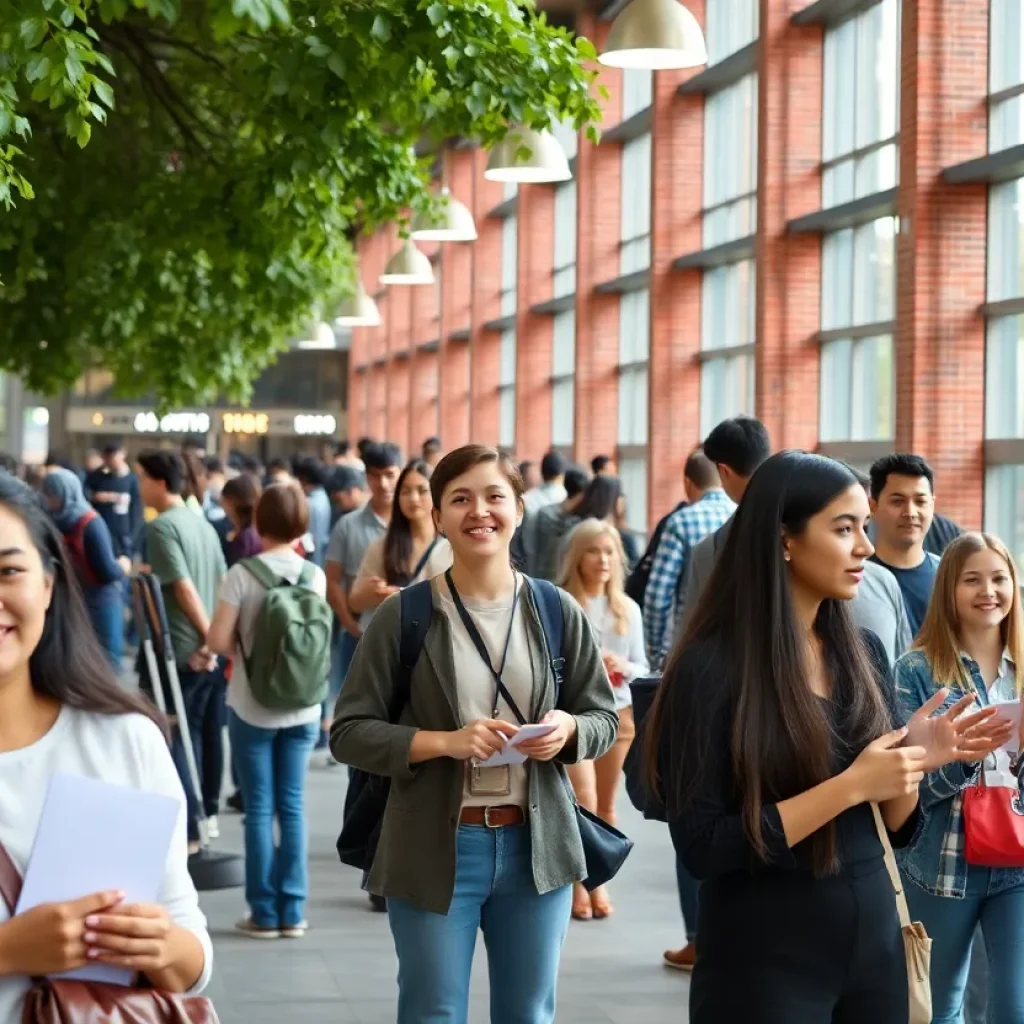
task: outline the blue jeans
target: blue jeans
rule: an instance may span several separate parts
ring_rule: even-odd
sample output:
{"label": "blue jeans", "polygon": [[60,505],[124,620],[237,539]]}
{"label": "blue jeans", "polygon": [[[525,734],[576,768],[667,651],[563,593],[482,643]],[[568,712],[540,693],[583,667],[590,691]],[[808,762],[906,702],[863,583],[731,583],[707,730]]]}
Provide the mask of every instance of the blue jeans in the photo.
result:
{"label": "blue jeans", "polygon": [[[266,928],[291,927],[303,922],[308,889],[308,843],[304,803],[308,762],[318,731],[318,722],[282,729],[264,729],[251,726],[230,710],[229,717],[229,735],[240,780],[245,810],[244,832],[246,864],[246,899],[255,925]],[[274,846],[274,820],[276,816],[280,834],[278,847]]]}
{"label": "blue jeans", "polygon": [[677,854],[676,861],[676,873],[680,904],[686,932],[686,939],[688,944],[695,942],[697,925],[700,883],[688,871],[682,861]]}
{"label": "blue jeans", "polygon": [[338,633],[334,641],[330,666],[328,695],[322,706],[322,719],[327,720],[333,719],[334,707],[350,666],[359,638],[353,636],[343,627],[339,626]]}
{"label": "blue jeans", "polygon": [[1024,885],[989,896],[990,869],[969,866],[965,899],[957,899],[932,895],[911,883],[905,886],[912,919],[920,920],[933,940],[931,975],[933,1002],[933,1024],[964,1024],[963,1007],[975,928],[980,924],[984,937],[988,963],[988,1020],[997,1024],[1024,1024],[1024,926]]}
{"label": "blue jeans", "polygon": [[530,830],[525,825],[497,829],[462,825],[458,831],[455,887],[448,915],[427,912],[401,899],[388,899],[389,919],[399,961],[399,1000],[397,1024],[467,1024],[470,975],[478,929],[483,931],[489,965],[491,1024],[551,1024],[555,1019],[556,985],[561,950],[569,923],[573,888],[569,886],[541,895],[537,893],[532,872]]}
{"label": "blue jeans", "polygon": [[[178,675],[190,736],[200,778],[200,799],[205,789],[203,782],[207,767],[204,763],[204,731],[210,703],[214,697],[216,674],[197,672],[179,666]],[[181,730],[176,727],[173,731],[171,753],[186,794],[188,825],[188,838],[190,842],[199,841],[198,824],[199,808],[188,770]],[[165,695],[169,714],[175,714],[174,704],[170,691],[165,688]]]}
{"label": "blue jeans", "polygon": [[92,624],[100,644],[114,668],[116,675],[120,677],[123,669],[121,662],[124,649],[124,611],[122,602],[120,585],[115,583],[95,588],[86,592],[86,602]]}

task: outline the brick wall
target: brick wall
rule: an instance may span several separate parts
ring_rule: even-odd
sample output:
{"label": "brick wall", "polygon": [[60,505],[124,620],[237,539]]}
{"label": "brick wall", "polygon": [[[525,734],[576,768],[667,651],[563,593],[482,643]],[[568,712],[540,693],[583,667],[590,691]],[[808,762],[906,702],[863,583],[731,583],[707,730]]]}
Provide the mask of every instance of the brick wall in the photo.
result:
{"label": "brick wall", "polygon": [[919,0],[904,6],[902,46],[902,80],[901,130],[896,349],[896,448],[924,454],[935,467],[938,510],[966,526],[978,528],[982,521],[984,412],[984,321],[977,309],[985,298],[987,189],[983,186],[945,186],[938,175],[943,167],[986,153],[988,5],[977,3],[944,4],[938,0]]}
{"label": "brick wall", "polygon": [[[941,168],[986,152],[987,5],[979,0],[909,0],[903,5],[901,131],[896,329],[896,447],[925,453],[937,468],[939,507],[968,526],[980,525],[982,510],[984,386],[984,324],[977,307],[984,301],[986,188],[943,185]],[[760,0],[756,358],[756,412],[768,425],[776,446],[816,447],[819,417],[820,237],[786,233],[786,222],[819,208],[821,200],[822,28],[792,25],[791,16],[808,0]],[[445,445],[497,441],[499,334],[482,327],[500,314],[501,221],[485,215],[504,199],[502,187],[483,178],[486,153],[460,147],[445,154],[445,172],[453,192],[474,211],[480,238],[475,244],[441,247],[441,316],[435,332],[409,289],[390,289],[380,301],[383,327],[354,332],[349,405],[349,434],[384,434],[418,445],[430,422],[437,422]],[[701,270],[672,271],[675,257],[701,248],[703,98],[675,93],[686,73],[656,73],[652,117],[652,230],[648,508],[652,523],[679,498],[682,463],[699,440]],[[609,141],[596,147],[581,138],[577,163],[576,456],[581,462],[617,446],[619,296],[596,293],[595,285],[619,275],[621,146]],[[550,297],[554,223],[551,186],[524,186],[519,201],[517,352],[517,455],[535,459],[547,448],[551,430],[551,318],[529,314],[529,307]],[[395,245],[393,231],[362,241],[360,249],[367,290],[377,291],[376,277]],[[599,79],[607,88],[604,130],[621,119],[621,73],[603,68]],[[396,360],[394,355],[437,334],[437,357]],[[609,24],[581,15],[579,30],[600,46]],[[438,408],[426,407],[435,367],[440,382]],[[702,20],[705,0],[689,0],[687,6]],[[469,342],[449,337],[469,327]],[[389,352],[388,366],[371,365]]]}

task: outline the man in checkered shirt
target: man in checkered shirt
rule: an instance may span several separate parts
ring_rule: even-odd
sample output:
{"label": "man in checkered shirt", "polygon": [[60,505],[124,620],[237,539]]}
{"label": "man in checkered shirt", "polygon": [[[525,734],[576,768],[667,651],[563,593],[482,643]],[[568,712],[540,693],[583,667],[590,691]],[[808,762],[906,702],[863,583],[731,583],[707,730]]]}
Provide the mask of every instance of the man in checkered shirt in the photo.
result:
{"label": "man in checkered shirt", "polygon": [[684,487],[689,504],[671,515],[666,524],[653,561],[644,600],[644,621],[646,642],[652,665],[661,666],[671,646],[678,614],[679,598],[688,558],[692,550],[703,538],[723,525],[734,512],[735,506],[724,492],[716,467],[700,449],[687,458],[684,473]]}

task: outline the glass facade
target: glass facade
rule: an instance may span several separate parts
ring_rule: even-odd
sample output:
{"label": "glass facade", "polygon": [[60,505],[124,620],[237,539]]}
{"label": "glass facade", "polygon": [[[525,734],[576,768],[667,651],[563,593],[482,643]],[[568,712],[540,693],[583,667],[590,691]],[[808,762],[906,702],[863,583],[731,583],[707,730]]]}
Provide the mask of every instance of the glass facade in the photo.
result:
{"label": "glass facade", "polygon": [[899,122],[900,8],[898,0],[883,0],[826,32],[824,50],[823,144],[823,207],[828,208],[896,186],[898,156],[896,136]]}
{"label": "glass facade", "polygon": [[757,39],[758,35],[758,0],[706,0],[706,41],[708,52],[708,64],[713,65]]}
{"label": "glass facade", "polygon": [[[821,442],[883,440],[893,439],[895,426],[894,407],[895,374],[891,322],[895,314],[895,218],[885,218],[829,234],[823,240],[821,327],[829,336],[822,342],[819,415]],[[849,328],[850,337],[841,336]]]}
{"label": "glass facade", "polygon": [[989,71],[989,149],[994,152],[1024,142],[1024,11],[1020,0],[991,0],[990,14],[991,32]]}
{"label": "glass facade", "polygon": [[[516,433],[516,377],[517,343],[515,326],[502,329],[500,337],[499,374],[498,384],[499,398],[499,446],[514,450]],[[502,221],[501,287],[500,310],[502,317],[515,314],[517,309],[518,229],[518,218],[514,214]]]}

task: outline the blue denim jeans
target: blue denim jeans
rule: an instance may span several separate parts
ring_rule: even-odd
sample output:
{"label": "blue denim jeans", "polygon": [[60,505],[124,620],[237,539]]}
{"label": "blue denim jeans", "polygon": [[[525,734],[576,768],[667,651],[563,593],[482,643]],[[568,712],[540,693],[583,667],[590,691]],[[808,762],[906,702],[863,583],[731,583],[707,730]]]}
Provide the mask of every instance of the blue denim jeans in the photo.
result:
{"label": "blue denim jeans", "polygon": [[[263,729],[249,725],[229,708],[229,734],[239,775],[245,810],[246,899],[254,922],[258,927],[273,928],[295,926],[303,921],[308,890],[308,843],[304,801],[309,756],[318,734],[318,722],[282,729]],[[279,826],[279,842],[276,848],[274,842],[275,816]]]}
{"label": "blue denim jeans", "polygon": [[683,916],[687,943],[695,943],[697,926],[700,883],[688,871],[682,861],[677,854],[676,861],[676,873],[681,912]]}
{"label": "blue denim jeans", "polygon": [[327,699],[323,702],[322,713],[323,719],[328,720],[333,719],[334,707],[350,666],[359,638],[353,636],[343,627],[339,626],[337,635],[334,640],[329,675],[329,689]]}
{"label": "blue denim jeans", "polygon": [[[204,735],[205,723],[210,710],[210,703],[215,694],[215,675],[179,667],[178,676],[193,750],[200,778],[201,790],[206,788],[203,784],[207,767],[204,763]],[[197,841],[199,837],[198,827],[199,809],[188,770],[181,730],[175,727],[172,737],[171,753],[186,794],[189,841]],[[169,714],[175,713],[173,700],[170,691],[164,688]]]}
{"label": "blue denim jeans", "polygon": [[1024,1021],[1024,928],[1024,885],[988,895],[990,869],[969,866],[965,899],[958,899],[931,895],[912,883],[905,885],[911,918],[922,921],[933,942],[931,972],[933,1003],[933,1024],[963,1024],[964,997],[967,986],[972,942],[977,926],[981,925],[988,964],[988,1020],[997,1024],[1019,1024]]}
{"label": "blue denim jeans", "polygon": [[555,1019],[556,985],[561,951],[569,923],[572,898],[571,886],[538,895],[532,875],[530,829],[524,825],[497,829],[462,825],[458,831],[455,887],[448,915],[428,912],[400,899],[388,899],[389,919],[399,961],[399,989],[398,1024],[467,1024],[470,975],[478,931],[482,930],[489,963],[491,1024],[551,1024]]}

